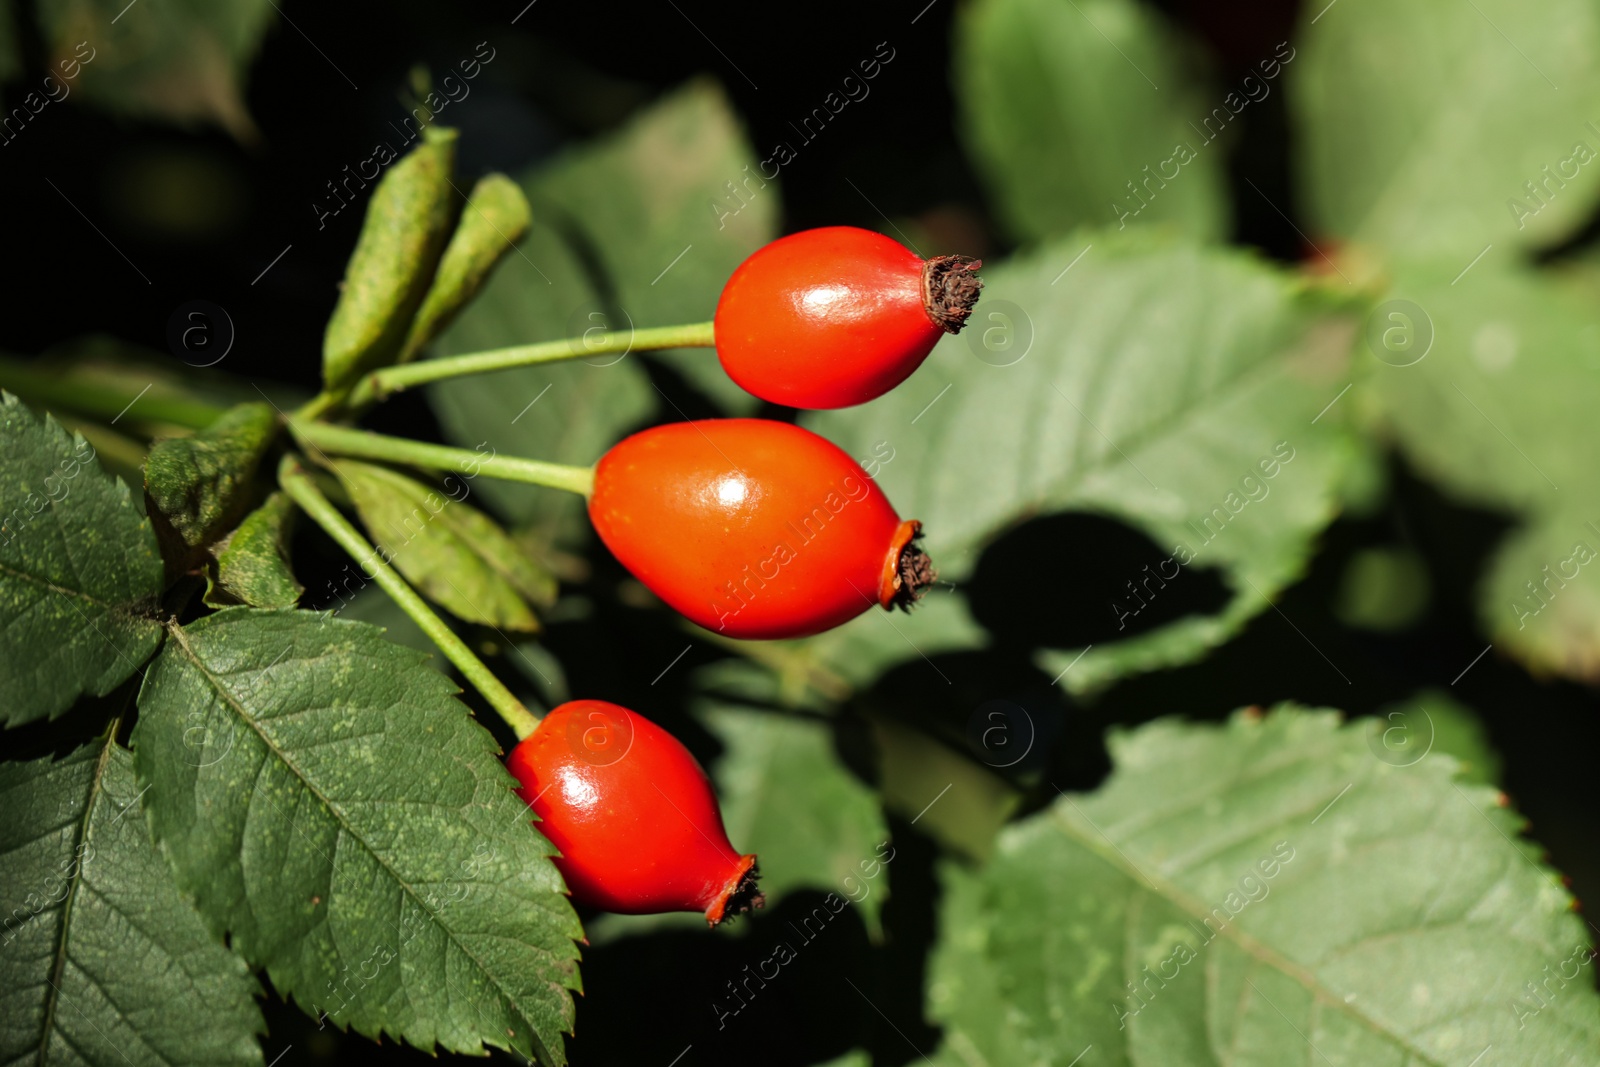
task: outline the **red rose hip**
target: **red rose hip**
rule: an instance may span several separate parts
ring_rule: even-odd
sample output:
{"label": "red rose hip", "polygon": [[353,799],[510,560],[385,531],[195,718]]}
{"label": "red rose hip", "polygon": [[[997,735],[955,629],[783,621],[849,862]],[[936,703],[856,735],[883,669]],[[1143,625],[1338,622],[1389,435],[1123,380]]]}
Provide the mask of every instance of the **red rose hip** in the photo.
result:
{"label": "red rose hip", "polygon": [[729,844],[711,782],[690,752],[667,731],[627,708],[599,700],[577,700],[558,706],[507,756],[507,767],[520,784],[517,792],[542,820],[539,828],[561,853],[554,861],[576,902],[626,915],[700,910],[712,925],[764,903],[757,889],[756,855],[741,855]]}
{"label": "red rose hip", "polygon": [[735,638],[764,639],[806,636],[837,626],[874,606],[907,607],[935,577],[930,564],[916,543],[921,524],[901,519],[876,484],[844,451],[820,436],[790,424],[756,419],[716,419],[659,426],[634,435],[614,446],[597,464],[588,512],[598,534],[621,563],[667,604],[699,625]]}
{"label": "red rose hip", "polygon": [[867,402],[898,385],[919,366],[943,334],[960,332],[983,286],[975,273],[980,264],[962,256],[939,256],[927,261],[885,235],[852,227],[827,227],[799,232],[768,244],[744,260],[724,286],[714,319],[715,347],[728,375],[748,392],[771,402],[802,408],[839,408]]}

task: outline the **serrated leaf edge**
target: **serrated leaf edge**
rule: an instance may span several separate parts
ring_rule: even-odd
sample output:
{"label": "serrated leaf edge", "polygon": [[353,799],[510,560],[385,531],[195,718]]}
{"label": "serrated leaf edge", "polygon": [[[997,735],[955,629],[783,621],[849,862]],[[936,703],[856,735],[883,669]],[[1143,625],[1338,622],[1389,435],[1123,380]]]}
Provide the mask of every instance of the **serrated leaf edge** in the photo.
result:
{"label": "serrated leaf edge", "polygon": [[[1396,1033],[1328,988],[1312,973],[1230,922],[1218,932],[1258,964],[1271,967],[1306,989],[1315,1004],[1332,1006],[1375,1035],[1404,1048],[1409,1056],[1430,1067],[1451,1067],[1415,1045],[1408,1036]],[[1048,825],[1196,921],[1211,915],[1210,906],[1165,879],[1143,871],[1079,808],[1071,794],[1061,796],[1094,831],[1091,835],[1068,818],[1059,802],[1048,809]],[[1274,706],[1265,719],[1256,720],[1251,713],[1235,712],[1225,726],[1236,729],[1240,724],[1256,725],[1279,716],[1291,716],[1330,736],[1348,730],[1362,728],[1331,709],[1308,709],[1290,702]],[[1490,818],[1477,799],[1500,795],[1496,788],[1467,783],[1465,788],[1454,780],[1461,771],[1460,761],[1443,753],[1421,761],[1469,800],[1484,818]],[[1114,731],[1108,742],[1115,766],[1121,763],[1130,746],[1147,742],[1149,735],[1134,731]],[[1559,872],[1529,856],[1528,845],[1501,832],[1516,853],[1553,881],[1560,881]],[[1182,805],[1174,805],[1138,821],[1144,827],[1193,806],[1194,798],[1188,796]],[[1315,757],[1300,752],[1292,759],[1264,766],[1273,773]],[[1235,785],[1263,776],[1260,764],[1251,773],[1228,784]],[[1518,833],[1528,826],[1527,818],[1519,818]],[[1288,815],[1310,814],[1316,807]],[[1176,729],[1181,723],[1174,719],[1168,725]],[[1336,798],[1319,798],[1322,805]]]}
{"label": "serrated leaf edge", "polygon": [[[169,623],[168,628],[175,645],[206,680],[208,684],[246,724],[307,790],[332,816],[336,816],[342,831],[361,846],[393,880],[423,913],[433,919],[437,927],[490,982],[511,1013],[521,1019],[542,1062],[559,1064],[565,1062],[564,1049],[550,1050],[544,1043],[535,1024],[517,1007],[496,973],[482,963],[474,953],[461,943],[452,929],[438,920],[438,914],[431,908],[427,907],[415,891],[369,843],[348,826],[343,814],[260,729],[231,693],[200,659],[191,646],[181,626]],[[509,1043],[502,1043],[497,1033],[492,1033],[493,1041],[480,1034],[478,1051],[487,1052],[486,1046],[517,1052]],[[369,1033],[352,1023],[349,1028],[374,1039],[380,1038],[385,1031],[381,1027]],[[419,1047],[402,1033],[389,1035],[413,1047]],[[535,946],[528,947],[555,960],[554,956]],[[358,623],[337,620],[340,625],[364,626]],[[412,652],[420,662],[427,659],[421,652]],[[302,1008],[315,1017],[308,1003]],[[301,999],[287,993],[298,1004]],[[470,1050],[448,1050],[465,1053]],[[445,1047],[435,1042],[434,1048]],[[471,714],[463,707],[463,714]]]}

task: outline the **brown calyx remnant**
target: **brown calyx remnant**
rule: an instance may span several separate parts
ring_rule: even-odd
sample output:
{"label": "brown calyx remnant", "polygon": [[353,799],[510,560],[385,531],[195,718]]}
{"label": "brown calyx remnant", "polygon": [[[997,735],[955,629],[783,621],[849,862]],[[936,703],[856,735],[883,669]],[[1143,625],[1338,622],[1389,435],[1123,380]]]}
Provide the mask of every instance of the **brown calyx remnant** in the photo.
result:
{"label": "brown calyx remnant", "polygon": [[935,582],[937,573],[930,558],[916,542],[922,537],[920,526],[902,548],[897,563],[897,573],[900,580],[892,602],[894,606],[906,611],[921,598],[925,590]]}
{"label": "brown calyx remnant", "polygon": [[922,536],[921,522],[915,520],[908,520],[900,523],[893,535],[885,555],[878,593],[878,602],[884,610],[891,610],[897,606],[907,611],[921,596],[926,587],[935,581],[937,574],[928,556],[916,543]]}
{"label": "brown calyx remnant", "polygon": [[720,915],[713,919],[708,916],[709,925],[715,926],[729,921],[756,908],[764,907],[765,901],[764,895],[759,889],[759,865],[753,862],[741,874],[737,884],[724,900]]}
{"label": "brown calyx remnant", "polygon": [[922,291],[924,306],[931,319],[947,333],[957,334],[965,324],[979,297],[983,283],[976,273],[983,263],[979,260],[957,255],[935,256],[924,263],[922,279]]}

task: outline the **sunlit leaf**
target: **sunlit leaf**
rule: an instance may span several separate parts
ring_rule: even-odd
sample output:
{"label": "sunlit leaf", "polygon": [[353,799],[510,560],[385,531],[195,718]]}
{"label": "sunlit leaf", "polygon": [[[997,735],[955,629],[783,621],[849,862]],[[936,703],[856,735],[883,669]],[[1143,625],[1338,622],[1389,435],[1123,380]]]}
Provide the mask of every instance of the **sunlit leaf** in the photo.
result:
{"label": "sunlit leaf", "polygon": [[1402,767],[1377,757],[1365,721],[1340,727],[1334,715],[1285,708],[1266,716],[1240,713],[1222,727],[1163,720],[1111,740],[1115,771],[1095,794],[1068,795],[1003,833],[995,857],[974,875],[948,869],[941,943],[930,968],[929,1009],[945,1029],[941,1063],[1067,1063],[1089,1050],[1098,1065],[1272,1065],[1466,1064],[1489,1049],[1506,1063],[1583,1063],[1600,1041],[1600,1008],[1591,980],[1591,936],[1556,873],[1541,863],[1537,847],[1516,839],[1522,821],[1491,788],[1455,781],[1456,761],[1436,754]]}
{"label": "sunlit leaf", "polygon": [[272,443],[278,428],[277,413],[268,403],[248,403],[235,406],[210,425],[191,436],[158,441],[150,450],[145,473],[146,491],[152,502],[188,546],[198,546],[218,536],[229,520],[237,517],[253,491],[253,479],[264,451]]}
{"label": "sunlit leaf", "polygon": [[1196,237],[1216,238],[1226,231],[1230,219],[1224,185],[1225,148],[1215,143],[1253,100],[1238,91],[1202,90],[1192,57],[1151,5],[1132,0],[1083,0],[1072,4],[1048,0],[982,0],[963,9],[956,35],[956,76],[965,139],[1008,227],[1022,239],[1039,239],[1066,234],[1083,225],[1168,224]]}
{"label": "sunlit leaf", "polygon": [[267,608],[294,607],[304,589],[295,578],[288,559],[289,532],[296,513],[293,503],[284,493],[274,491],[262,505],[250,513],[218,548],[215,579],[208,582],[206,602],[215,607],[238,603]]}
{"label": "sunlit leaf", "polygon": [[92,448],[81,436],[69,435],[51,416],[38,417],[9,393],[0,395],[0,499],[7,509],[0,519],[0,664],[0,721],[13,725],[63,713],[81,693],[105,695],[133,674],[161,642],[161,629],[154,616],[163,576],[162,563],[150,524],[135,507],[126,484],[101,471]]}
{"label": "sunlit leaf", "polygon": [[333,468],[358,509],[377,546],[401,573],[424,593],[464,620],[524,631],[539,629],[532,605],[547,606],[554,602],[557,583],[492,519],[465,501],[471,483],[459,476],[451,476],[443,492],[384,466],[341,459]]}
{"label": "sunlit leaf", "polygon": [[399,357],[402,362],[413,357],[446,326],[476,296],[497,264],[514,250],[515,244],[527,231],[531,221],[530,208],[519,186],[504,175],[491,173],[478,181],[468,196],[456,228],[440,260],[435,277],[414,320]]}
{"label": "sunlit leaf", "polygon": [[458,198],[452,180],[457,132],[434,124],[424,128],[421,141],[383,174],[369,200],[360,237],[347,265],[339,299],[327,326],[323,347],[323,370],[326,383],[334,388],[347,386],[363,373],[395,361],[410,330],[413,316],[424,300],[455,223]]}
{"label": "sunlit leaf", "polygon": [[0,905],[6,913],[0,951],[0,1062],[105,1067],[260,1065],[263,1057],[255,1036],[265,1029],[254,999],[260,989],[243,961],[216,941],[174,882],[170,868],[151,841],[130,753],[104,738],[63,758],[0,764],[0,855]]}
{"label": "sunlit leaf", "polygon": [[[1600,473],[1593,462],[1600,440],[1595,419],[1600,321],[1591,298],[1527,269],[1506,269],[1485,261],[1463,276],[1450,262],[1407,267],[1389,299],[1377,309],[1360,353],[1361,399],[1382,434],[1393,440],[1414,467],[1459,500],[1508,513],[1519,521],[1491,559],[1478,591],[1479,617],[1492,642],[1537,670],[1584,678],[1600,677],[1600,589],[1586,574],[1600,555],[1600,511],[1588,505],[1600,492]],[[1383,342],[1412,335],[1409,347],[1393,352]]]}
{"label": "sunlit leaf", "polygon": [[574,940],[581,932],[530,810],[515,796],[492,737],[470,717],[446,678],[423,665],[420,654],[383,639],[377,628],[312,613],[233,608],[178,629],[146,677],[133,744],[153,830],[202,915],[252,964],[264,968],[274,987],[309,1011],[369,1036],[388,1035],[422,1048],[476,1053],[503,1047],[554,1065],[565,1062],[562,1033],[572,1027],[571,990],[579,987]]}
{"label": "sunlit leaf", "polygon": [[1303,25],[1294,42],[1303,53],[1286,73],[1297,135],[1292,139],[1313,237],[1370,242],[1398,255],[1449,255],[1458,272],[1483,251],[1502,261],[1516,249],[1551,243],[1582,225],[1600,196],[1600,70],[1600,11],[1584,0],[1558,0],[1531,6],[1512,0],[1397,0],[1381,3],[1345,1],[1336,5],[1317,3],[1302,7]]}

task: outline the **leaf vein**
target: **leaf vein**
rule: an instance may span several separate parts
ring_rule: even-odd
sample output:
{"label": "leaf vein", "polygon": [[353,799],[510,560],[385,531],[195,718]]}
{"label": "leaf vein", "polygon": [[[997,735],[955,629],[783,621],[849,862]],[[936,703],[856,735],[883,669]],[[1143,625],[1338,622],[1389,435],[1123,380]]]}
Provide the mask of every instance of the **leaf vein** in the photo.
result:
{"label": "leaf vein", "polygon": [[[223,679],[214,674],[189,642],[181,627],[171,626],[171,630],[178,646],[224,700],[257,735],[266,748],[275,754],[302,785],[333,817],[342,835],[346,834],[368,854],[434,924],[444,935],[441,952],[451,945],[474,965],[529,1027],[531,1039],[537,1044],[543,1044],[537,1030],[516,1005],[501,976],[460,941],[453,929],[443,922],[438,911],[426,905],[412,884],[402,877],[381,853],[349,825],[347,814],[316,786],[290,757],[290,753],[279,746],[223,683]],[[448,975],[448,965],[442,965],[442,971]]]}

